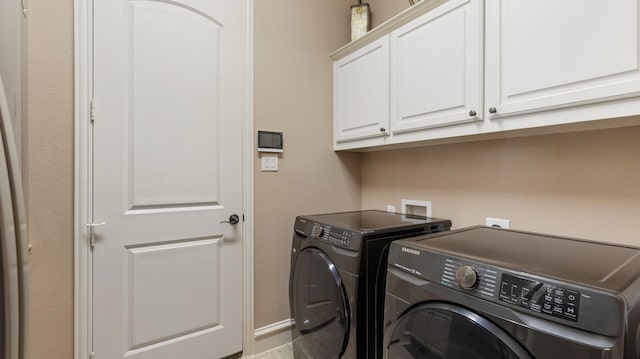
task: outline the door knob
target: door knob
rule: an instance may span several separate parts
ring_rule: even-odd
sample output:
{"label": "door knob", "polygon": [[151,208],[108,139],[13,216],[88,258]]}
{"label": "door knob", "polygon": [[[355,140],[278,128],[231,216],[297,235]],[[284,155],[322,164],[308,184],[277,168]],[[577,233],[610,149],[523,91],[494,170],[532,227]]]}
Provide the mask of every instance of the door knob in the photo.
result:
{"label": "door knob", "polygon": [[232,214],[227,221],[222,221],[219,223],[228,223],[232,225],[239,223],[240,219],[238,215],[236,214]]}

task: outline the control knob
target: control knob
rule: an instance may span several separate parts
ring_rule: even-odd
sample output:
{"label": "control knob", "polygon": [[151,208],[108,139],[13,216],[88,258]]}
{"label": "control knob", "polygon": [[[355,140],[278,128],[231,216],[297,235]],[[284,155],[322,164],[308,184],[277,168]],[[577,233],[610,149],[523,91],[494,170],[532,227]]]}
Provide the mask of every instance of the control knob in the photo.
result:
{"label": "control knob", "polygon": [[470,289],[477,283],[478,279],[478,275],[476,271],[473,267],[468,265],[460,266],[456,271],[456,281],[462,288],[466,289]]}
{"label": "control knob", "polygon": [[317,236],[318,238],[322,238],[322,237],[324,234],[324,228],[320,227],[318,227]]}

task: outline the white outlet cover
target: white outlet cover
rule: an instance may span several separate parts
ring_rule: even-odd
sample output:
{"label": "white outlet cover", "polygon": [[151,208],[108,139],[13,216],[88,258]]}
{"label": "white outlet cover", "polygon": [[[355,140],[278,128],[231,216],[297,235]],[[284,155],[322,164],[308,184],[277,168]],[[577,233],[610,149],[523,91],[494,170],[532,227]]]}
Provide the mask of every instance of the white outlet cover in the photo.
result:
{"label": "white outlet cover", "polygon": [[387,205],[386,207],[386,211],[391,213],[395,213],[396,210],[394,205]]}
{"label": "white outlet cover", "polygon": [[401,202],[401,206],[402,212],[400,212],[404,214],[408,214],[407,206],[421,207],[425,208],[426,217],[432,217],[432,205],[431,201],[417,200],[406,199],[402,199]]}
{"label": "white outlet cover", "polygon": [[494,218],[490,217],[486,217],[486,226],[507,229],[511,228],[510,227],[510,220],[506,219]]}

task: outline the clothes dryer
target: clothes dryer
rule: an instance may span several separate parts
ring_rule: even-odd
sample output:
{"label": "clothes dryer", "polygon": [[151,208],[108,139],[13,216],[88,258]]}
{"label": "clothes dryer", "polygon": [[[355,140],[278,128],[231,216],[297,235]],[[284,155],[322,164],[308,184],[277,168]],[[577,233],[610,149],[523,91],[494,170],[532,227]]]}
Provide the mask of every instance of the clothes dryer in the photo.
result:
{"label": "clothes dryer", "polygon": [[386,285],[384,357],[396,359],[415,358],[539,358],[582,358],[615,359],[640,357],[640,248],[487,227],[472,227],[426,237],[413,238],[392,243],[390,249]]}
{"label": "clothes dryer", "polygon": [[376,358],[381,352],[384,287],[388,246],[394,240],[447,230],[452,226],[449,220],[420,217],[409,217],[396,213],[368,210],[296,217],[295,221],[292,248],[290,283],[290,301],[292,317],[295,323],[293,329],[294,358],[317,359],[344,358]]}

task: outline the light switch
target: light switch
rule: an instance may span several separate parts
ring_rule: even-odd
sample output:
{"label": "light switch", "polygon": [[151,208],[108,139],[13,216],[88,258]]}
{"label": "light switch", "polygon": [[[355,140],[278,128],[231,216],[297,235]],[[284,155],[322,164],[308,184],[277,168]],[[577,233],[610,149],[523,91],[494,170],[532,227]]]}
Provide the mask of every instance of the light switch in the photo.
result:
{"label": "light switch", "polygon": [[263,155],[261,159],[261,170],[264,172],[277,172],[278,170],[278,156],[271,156]]}

